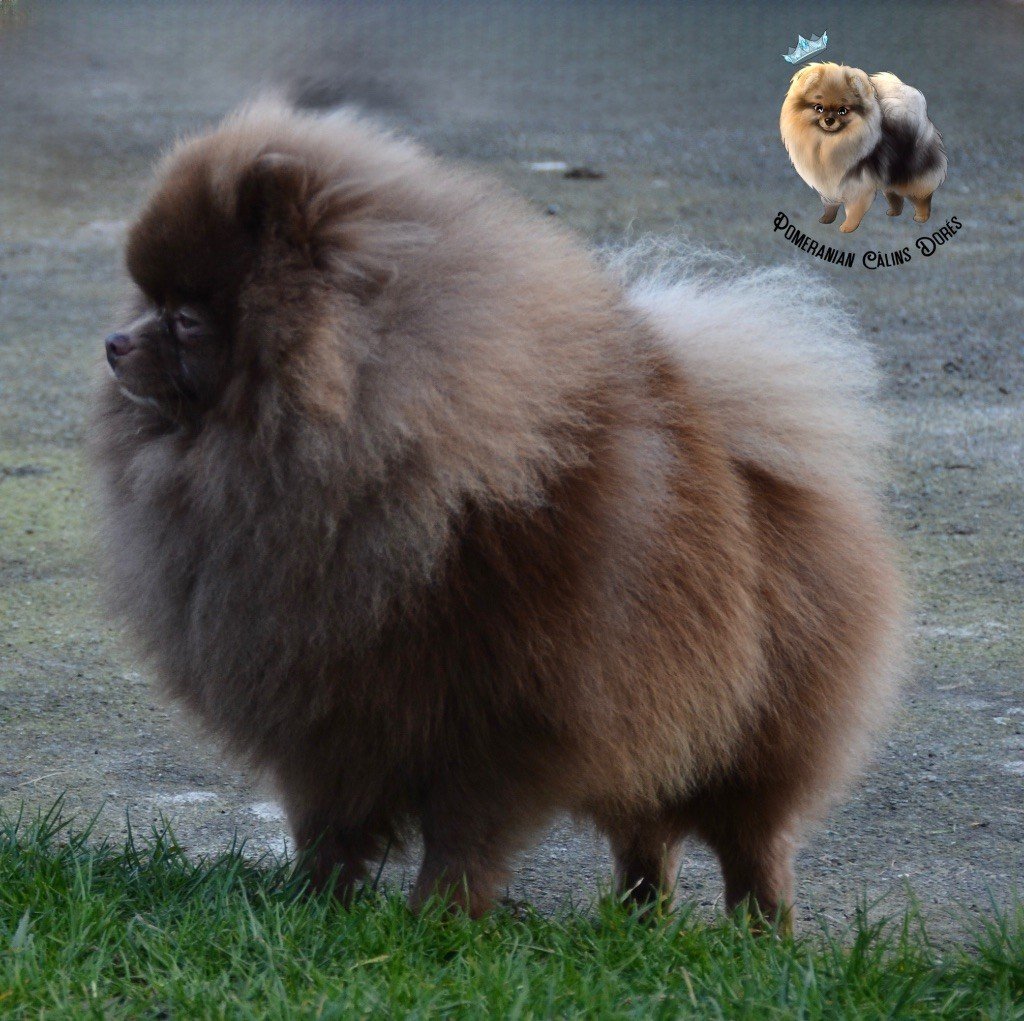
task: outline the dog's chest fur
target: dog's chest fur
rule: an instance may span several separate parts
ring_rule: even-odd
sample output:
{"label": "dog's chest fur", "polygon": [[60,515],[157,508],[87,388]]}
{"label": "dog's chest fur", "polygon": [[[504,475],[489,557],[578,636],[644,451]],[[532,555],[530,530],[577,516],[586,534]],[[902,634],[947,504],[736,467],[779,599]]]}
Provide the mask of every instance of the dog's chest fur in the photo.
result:
{"label": "dog's chest fur", "polygon": [[817,137],[807,140],[786,139],[787,146],[793,165],[802,179],[819,193],[823,200],[838,202],[843,200],[851,182],[847,175],[851,167],[855,166],[871,149],[875,140],[873,134],[866,132],[857,132],[852,139],[843,138],[843,132],[836,136],[827,136],[822,132],[816,132]]}

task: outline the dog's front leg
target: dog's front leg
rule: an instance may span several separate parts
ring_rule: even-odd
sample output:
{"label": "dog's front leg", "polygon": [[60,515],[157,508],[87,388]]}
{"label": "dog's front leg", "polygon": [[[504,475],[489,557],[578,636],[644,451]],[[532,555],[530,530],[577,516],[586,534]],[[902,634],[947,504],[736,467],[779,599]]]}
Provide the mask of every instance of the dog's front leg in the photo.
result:
{"label": "dog's front leg", "polygon": [[870,207],[875,197],[875,189],[870,189],[859,193],[850,200],[845,203],[846,216],[844,221],[840,226],[840,231],[847,233],[853,232],[860,224],[865,214]]}

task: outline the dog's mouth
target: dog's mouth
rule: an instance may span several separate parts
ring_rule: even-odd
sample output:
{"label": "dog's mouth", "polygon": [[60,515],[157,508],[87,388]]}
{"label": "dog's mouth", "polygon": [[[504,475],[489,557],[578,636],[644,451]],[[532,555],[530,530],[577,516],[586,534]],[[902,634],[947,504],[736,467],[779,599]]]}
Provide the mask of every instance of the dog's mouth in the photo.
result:
{"label": "dog's mouth", "polygon": [[827,133],[835,133],[841,130],[845,126],[844,122],[837,120],[834,121],[830,124],[826,119],[819,119],[817,123],[821,130]]}
{"label": "dog's mouth", "polygon": [[162,411],[162,407],[155,397],[141,396],[130,391],[121,384],[119,388],[123,396],[133,403],[140,406]]}

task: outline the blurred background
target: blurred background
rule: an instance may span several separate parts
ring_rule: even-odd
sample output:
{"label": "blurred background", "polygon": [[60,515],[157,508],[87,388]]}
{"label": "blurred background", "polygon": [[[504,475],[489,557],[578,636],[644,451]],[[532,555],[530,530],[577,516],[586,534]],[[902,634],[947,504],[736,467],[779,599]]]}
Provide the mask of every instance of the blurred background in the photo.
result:
{"label": "blurred background", "polygon": [[[680,237],[756,266],[788,264],[829,279],[879,351],[894,434],[890,508],[916,592],[918,636],[913,674],[898,717],[853,795],[810,840],[802,858],[801,910],[843,918],[863,895],[894,908],[911,892],[940,925],[956,926],[957,912],[1008,900],[1024,865],[1024,481],[1022,221],[1024,217],[1024,5],[1008,2],[802,3],[544,2],[55,2],[0,0],[0,807],[48,806],[65,791],[69,809],[99,815],[98,832],[123,833],[127,811],[137,829],[166,816],[186,846],[198,852],[222,849],[236,832],[255,852],[283,846],[277,807],[158,701],[100,606],[91,554],[89,502],[81,448],[89,384],[123,284],[121,241],[153,160],[177,135],[202,127],[261,90],[275,88],[309,109],[352,103],[437,151],[490,171],[597,245],[652,232]],[[829,32],[828,59],[895,73],[924,92],[949,154],[950,172],[927,225],[884,217],[880,198],[854,236],[817,225],[819,199],[795,175],[778,137],[778,112],[793,68],[780,58],[798,37]],[[590,897],[609,872],[602,846],[566,823],[520,866],[512,892],[550,906]],[[814,237],[858,255],[853,269],[820,264],[772,231],[778,211]],[[693,847],[680,876],[683,893],[709,909],[720,895],[713,862]],[[912,244],[954,215],[965,227],[926,260]],[[910,245],[907,265],[870,271],[860,265],[864,251],[890,252]],[[387,872],[398,883],[409,869],[400,859]]]}

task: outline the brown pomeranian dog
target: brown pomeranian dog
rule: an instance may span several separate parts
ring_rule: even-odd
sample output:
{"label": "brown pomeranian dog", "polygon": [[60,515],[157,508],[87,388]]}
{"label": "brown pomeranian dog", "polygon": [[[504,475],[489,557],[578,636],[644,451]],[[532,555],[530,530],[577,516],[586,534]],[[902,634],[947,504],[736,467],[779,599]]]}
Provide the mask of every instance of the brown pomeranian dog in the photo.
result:
{"label": "brown pomeranian dog", "polygon": [[501,187],[438,160],[347,113],[315,118],[265,100],[172,149],[128,238],[127,265],[138,292],[128,323],[105,341],[110,370],[100,392],[92,446],[102,481],[106,551],[113,597],[165,688],[275,785],[314,880],[349,897],[386,842],[417,826],[426,848],[412,903],[439,893],[476,915],[494,902],[513,854],[559,811],[594,820],[611,840],[622,894],[639,901],[660,897],[674,881],[679,841],[692,832],[720,855],[730,906],[748,899],[767,915],[788,910],[795,839],[846,775],[890,691],[900,639],[900,592],[872,490],[879,434],[870,402],[873,370],[847,322],[812,284],[772,272],[712,281],[662,257],[654,275],[632,279],[629,255],[610,268]]}
{"label": "brown pomeranian dog", "polygon": [[932,195],[946,177],[947,161],[940,135],[928,117],[924,95],[889,72],[868,75],[862,70],[832,63],[815,63],[794,74],[780,116],[781,136],[794,166],[804,182],[817,191],[825,207],[820,223],[833,223],[841,205],[845,207],[845,218],[839,229],[845,233],[856,230],[880,188],[888,200],[887,215],[899,216],[907,196],[913,204],[916,222],[925,222],[930,216]]}

